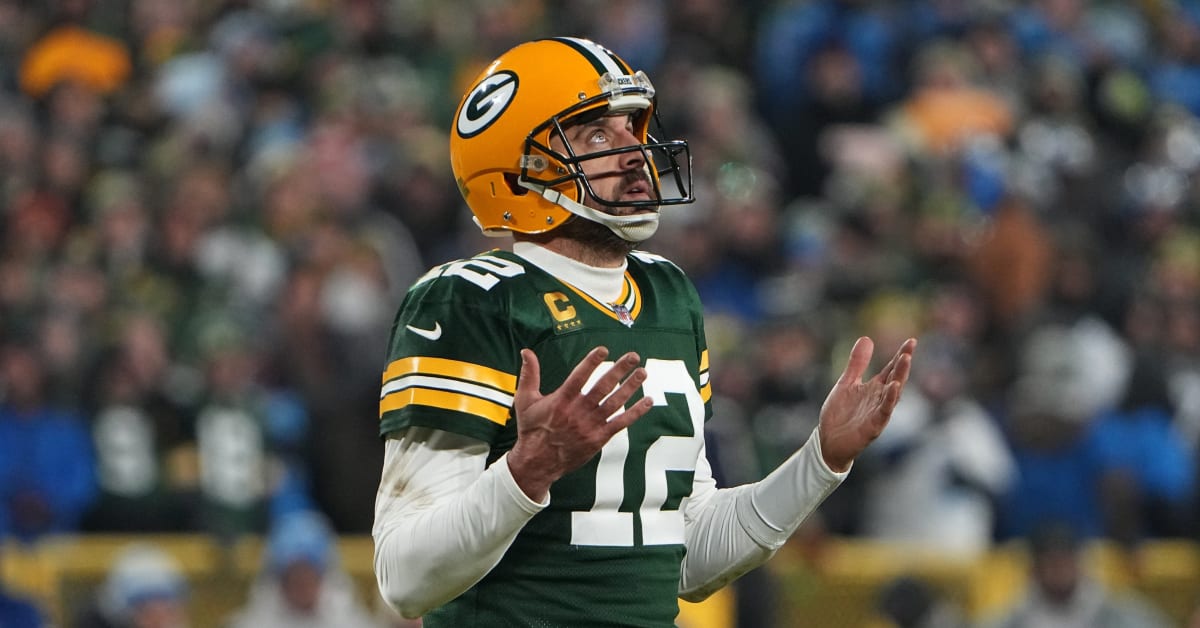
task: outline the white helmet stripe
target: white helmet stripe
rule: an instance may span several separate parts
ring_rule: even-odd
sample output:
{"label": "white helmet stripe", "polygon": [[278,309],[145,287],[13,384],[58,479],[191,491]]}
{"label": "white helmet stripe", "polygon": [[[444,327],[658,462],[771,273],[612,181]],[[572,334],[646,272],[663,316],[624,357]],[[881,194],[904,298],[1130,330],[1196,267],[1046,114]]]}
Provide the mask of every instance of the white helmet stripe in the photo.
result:
{"label": "white helmet stripe", "polygon": [[594,66],[598,64],[614,76],[620,76],[628,74],[625,70],[616,63],[611,53],[594,42],[586,39],[570,37],[557,38],[558,39],[573,43],[576,48],[592,57],[590,60]]}

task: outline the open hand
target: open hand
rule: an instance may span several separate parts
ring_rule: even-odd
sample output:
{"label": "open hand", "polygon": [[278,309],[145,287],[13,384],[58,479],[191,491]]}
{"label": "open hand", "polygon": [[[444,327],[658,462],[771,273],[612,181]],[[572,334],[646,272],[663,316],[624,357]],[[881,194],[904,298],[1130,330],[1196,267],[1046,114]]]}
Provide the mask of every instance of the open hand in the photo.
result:
{"label": "open hand", "polygon": [[551,483],[590,460],[612,437],[646,413],[653,405],[652,399],[644,398],[631,407],[618,413],[647,377],[645,369],[638,366],[640,359],[636,353],[626,353],[584,393],[583,387],[609,354],[605,347],[597,347],[581,360],[559,388],[547,395],[540,394],[540,366],[534,351],[522,349],[522,365],[513,404],[517,423],[518,437],[507,459],[512,475],[525,494],[535,501],[543,501]]}
{"label": "open hand", "polygon": [[872,340],[861,336],[852,348],[847,366],[826,399],[821,409],[818,430],[823,458],[832,471],[841,472],[847,470],[852,462],[885,428],[898,401],[909,375],[912,357],[917,341],[913,338],[906,340],[888,363],[875,376],[864,382],[861,378],[870,362],[874,346]]}

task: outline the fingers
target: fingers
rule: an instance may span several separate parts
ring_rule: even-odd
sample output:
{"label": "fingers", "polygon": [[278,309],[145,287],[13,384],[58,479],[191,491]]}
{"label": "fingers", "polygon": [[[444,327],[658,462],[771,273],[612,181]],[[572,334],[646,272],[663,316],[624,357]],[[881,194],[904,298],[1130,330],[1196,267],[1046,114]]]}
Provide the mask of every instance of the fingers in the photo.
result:
{"label": "fingers", "polygon": [[[898,384],[898,388],[902,389],[906,383],[910,373],[913,356],[910,348],[909,352],[898,355],[896,359],[897,361],[894,369],[890,375],[890,380],[889,384]],[[910,340],[914,348],[916,340]]]}
{"label": "fingers", "polygon": [[[608,418],[625,404],[640,387],[647,377],[645,370],[637,367],[641,359],[634,351],[624,354],[595,380],[585,392],[583,389],[596,373],[596,369],[603,363],[608,354],[607,347],[597,347],[587,354],[576,366],[555,393],[564,403],[581,403],[584,408],[599,410],[604,418]],[[528,358],[523,358],[523,376],[529,362]],[[533,365],[537,364],[535,355]]]}
{"label": "fingers", "polygon": [[879,405],[875,420],[877,429],[882,430],[890,420],[892,414],[899,401],[903,387],[897,382],[892,382],[885,387],[882,400]]}
{"label": "fingers", "polygon": [[894,355],[879,373],[880,379],[885,382],[893,381],[895,379],[894,374],[895,369],[902,355],[907,355],[911,357],[918,341],[914,338],[908,338],[900,347]]}
{"label": "fingers", "polygon": [[[652,399],[645,398],[623,412],[617,414],[645,381],[648,375],[644,368],[639,368],[640,358],[636,353],[630,352],[623,355],[605,372],[594,383],[586,393],[580,395],[578,399],[588,411],[594,411],[607,422],[605,431],[609,437],[635,421],[647,412],[653,405]],[[589,361],[595,351],[584,359],[559,390],[566,391],[578,391],[571,379],[579,372],[582,380],[588,379],[602,360],[598,360],[593,366]],[[607,355],[607,349],[597,348],[604,351],[600,356]],[[581,368],[586,366],[589,370],[585,371]]]}
{"label": "fingers", "polygon": [[836,385],[841,386],[856,382],[860,382],[864,373],[870,362],[874,346],[873,341],[865,336],[858,339],[851,350],[849,360],[843,372]]}
{"label": "fingers", "polygon": [[536,354],[528,348],[521,350],[520,354],[522,359],[519,378],[518,378],[515,397],[522,398],[531,396],[536,396],[540,394],[540,366]]}
{"label": "fingers", "polygon": [[607,434],[609,438],[629,426],[649,411],[653,406],[653,400],[648,397],[644,397],[631,407],[624,412],[614,417],[607,424]]}
{"label": "fingers", "polygon": [[593,372],[608,356],[608,349],[602,346],[592,350],[578,363],[562,384],[560,390],[569,391],[573,394],[577,394],[581,391]]}
{"label": "fingers", "polygon": [[[606,418],[610,416],[624,405],[641,386],[648,376],[644,368],[637,368],[624,380],[616,390],[599,404],[600,413]],[[609,372],[616,371],[616,366]],[[599,383],[595,388],[600,388]]]}
{"label": "fingers", "polygon": [[619,382],[629,377],[640,361],[639,355],[630,351],[618,359],[614,365],[597,380],[585,396],[588,402],[593,405],[600,405],[604,399],[612,393]]}
{"label": "fingers", "polygon": [[897,355],[894,359],[896,363],[892,373],[892,380],[885,384],[877,416],[878,428],[881,429],[886,425],[899,401],[910,372],[912,358],[911,351]]}

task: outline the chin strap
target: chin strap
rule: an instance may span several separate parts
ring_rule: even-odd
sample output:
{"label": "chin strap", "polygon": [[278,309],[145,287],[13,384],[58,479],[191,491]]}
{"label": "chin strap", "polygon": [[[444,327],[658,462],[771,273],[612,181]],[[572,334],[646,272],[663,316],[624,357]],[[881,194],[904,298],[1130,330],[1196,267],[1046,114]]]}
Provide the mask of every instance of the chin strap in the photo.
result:
{"label": "chin strap", "polygon": [[627,241],[637,243],[648,239],[656,232],[659,222],[659,211],[625,216],[614,216],[586,206],[564,195],[559,191],[520,180],[519,185],[539,194],[548,201],[557,205],[578,216],[604,225],[619,237]]}

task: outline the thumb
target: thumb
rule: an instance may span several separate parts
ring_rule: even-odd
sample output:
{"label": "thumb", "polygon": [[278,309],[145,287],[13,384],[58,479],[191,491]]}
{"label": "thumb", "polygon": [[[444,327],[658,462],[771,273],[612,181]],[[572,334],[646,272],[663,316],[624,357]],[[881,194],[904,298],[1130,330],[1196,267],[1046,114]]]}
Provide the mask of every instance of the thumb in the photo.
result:
{"label": "thumb", "polygon": [[842,374],[837,383],[838,386],[844,386],[862,381],[862,377],[870,362],[874,347],[873,342],[870,338],[864,336],[858,339],[851,350],[848,362]]}
{"label": "thumb", "polygon": [[522,359],[520,373],[517,384],[515,397],[535,399],[540,395],[540,365],[534,352],[527,348],[521,350],[520,354]]}

